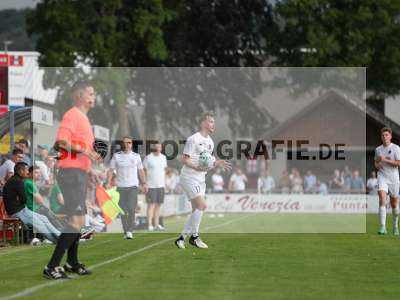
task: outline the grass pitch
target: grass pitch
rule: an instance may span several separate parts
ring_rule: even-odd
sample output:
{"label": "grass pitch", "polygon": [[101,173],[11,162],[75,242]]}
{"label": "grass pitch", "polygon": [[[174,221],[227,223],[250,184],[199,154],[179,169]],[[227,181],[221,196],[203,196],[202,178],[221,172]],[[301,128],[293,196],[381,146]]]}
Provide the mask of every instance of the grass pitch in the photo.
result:
{"label": "grass pitch", "polygon": [[[173,243],[176,233],[138,233],[133,240],[123,240],[121,234],[100,234],[95,236],[94,240],[81,245],[80,252],[81,261],[94,269],[94,275],[65,281],[49,281],[41,277],[41,272],[53,250],[53,246],[0,248],[0,299],[152,299],[339,299],[397,299],[400,291],[399,262],[400,238],[392,235],[377,236],[377,216],[367,216],[367,234],[343,234],[213,233],[217,228],[243,228],[249,219],[238,214],[222,218],[204,218],[202,226],[210,231],[201,235],[211,248],[204,250],[189,247],[184,250],[177,249]],[[180,228],[185,218],[170,221],[169,229]]]}

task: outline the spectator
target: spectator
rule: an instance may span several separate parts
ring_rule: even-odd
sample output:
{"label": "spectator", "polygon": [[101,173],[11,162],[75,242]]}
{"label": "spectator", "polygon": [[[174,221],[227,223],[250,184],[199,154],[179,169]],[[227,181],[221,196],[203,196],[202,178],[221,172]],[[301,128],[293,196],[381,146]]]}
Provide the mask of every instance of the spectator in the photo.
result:
{"label": "spectator", "polygon": [[166,169],[165,184],[165,192],[168,194],[172,194],[176,191],[179,180],[179,179],[176,173],[173,169],[169,168]]}
{"label": "spectator", "polygon": [[311,170],[308,170],[305,177],[304,178],[304,189],[305,193],[312,193],[314,190],[317,183],[317,179],[315,175],[313,174]]}
{"label": "spectator", "polygon": [[328,194],[328,187],[325,183],[321,182],[318,178],[315,186],[313,192],[317,194],[326,195]]}
{"label": "spectator", "polygon": [[145,157],[143,162],[143,166],[146,172],[149,188],[149,190],[146,196],[147,206],[147,213],[148,229],[149,231],[158,230],[166,230],[160,223],[160,210],[161,206],[164,202],[165,186],[165,170],[167,167],[167,160],[165,155],[161,153],[162,149],[162,145],[158,143],[154,145],[154,151]]}
{"label": "spectator", "polygon": [[12,153],[12,154],[11,158],[6,160],[0,167],[0,184],[1,186],[5,184],[5,183],[8,179],[9,178],[14,175],[14,168],[16,163],[19,162],[23,161],[24,154],[23,153],[21,149],[15,148]]}
{"label": "spectator", "polygon": [[41,176],[42,180],[41,181],[38,185],[40,189],[43,187],[51,185],[50,178],[50,172],[48,167],[45,162],[49,154],[50,147],[48,145],[42,144],[43,145],[38,145],[38,151],[39,155],[36,158],[34,163],[40,168],[41,172]]}
{"label": "spectator", "polygon": [[61,192],[61,190],[57,182],[56,181],[52,188],[50,194],[50,209],[56,214],[63,214],[64,212],[64,198]]}
{"label": "spectator", "polygon": [[216,193],[222,193],[224,188],[224,179],[221,174],[221,170],[220,168],[216,168],[215,172],[212,176],[212,180],[213,192]]}
{"label": "spectator", "polygon": [[273,177],[269,174],[268,170],[263,170],[260,175],[260,176],[257,181],[257,190],[259,194],[268,194],[273,192],[275,188],[275,181]]}
{"label": "spectator", "polygon": [[349,192],[351,189],[351,183],[352,173],[349,167],[349,166],[346,165],[344,168],[344,170],[342,172],[342,176],[344,180],[344,189]]}
{"label": "spectator", "polygon": [[24,224],[33,226],[33,227],[37,232],[43,234],[49,241],[56,242],[61,233],[49,222],[48,218],[44,216],[31,211],[26,206],[27,201],[24,186],[24,181],[29,175],[28,165],[23,162],[16,162],[14,169],[14,174],[5,184],[3,192],[3,200],[7,214],[13,217],[19,218]]}
{"label": "spectator", "polygon": [[375,171],[372,171],[371,173],[371,177],[367,180],[367,184],[366,186],[368,194],[373,195],[377,195],[378,193],[378,183],[377,176]]}
{"label": "spectator", "polygon": [[235,169],[234,173],[231,176],[229,184],[229,191],[236,193],[242,193],[244,192],[246,188],[246,184],[248,181],[247,176],[244,174],[243,174],[241,169],[240,166],[236,166]]}
{"label": "spectator", "polygon": [[102,216],[102,212],[101,208],[96,205],[96,204],[89,200],[88,201],[87,199],[86,204],[88,211],[86,215],[85,216],[85,228],[90,229],[88,228],[92,228],[97,232],[103,232],[106,226],[104,219]]}
{"label": "spectator", "polygon": [[334,172],[333,177],[329,184],[329,187],[332,192],[342,192],[344,188],[344,181],[343,177],[338,169],[335,169]]}
{"label": "spectator", "polygon": [[36,182],[40,181],[41,172],[38,166],[34,166],[29,168],[29,173],[28,177],[24,181],[24,186],[26,198],[27,200],[26,205],[28,209],[41,215],[46,216],[51,223],[57,230],[62,231],[66,224],[60,221],[53,212],[48,209],[45,205],[45,200],[39,192],[37,187],[35,183]]}
{"label": "spectator", "polygon": [[298,169],[294,168],[293,167],[291,174],[290,173],[291,187],[292,187],[291,192],[296,194],[300,194],[303,193],[303,181],[299,172]]}
{"label": "spectator", "polygon": [[350,182],[350,191],[353,193],[364,193],[365,191],[365,187],[363,179],[359,174],[359,172],[358,170],[354,170],[353,174],[350,179],[349,184]]}
{"label": "spectator", "polygon": [[20,139],[14,146],[22,151],[23,151],[24,156],[23,161],[27,163],[30,167],[32,164],[31,158],[29,152],[29,144],[28,140],[24,139]]}
{"label": "spectator", "polygon": [[291,181],[287,170],[284,170],[282,173],[281,177],[279,181],[279,188],[281,193],[290,193],[291,185]]}

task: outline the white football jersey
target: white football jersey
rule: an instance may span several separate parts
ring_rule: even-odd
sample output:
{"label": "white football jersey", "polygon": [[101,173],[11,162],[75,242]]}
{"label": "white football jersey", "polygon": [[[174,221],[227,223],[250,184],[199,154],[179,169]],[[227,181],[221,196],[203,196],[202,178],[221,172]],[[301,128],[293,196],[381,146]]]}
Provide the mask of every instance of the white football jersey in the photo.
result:
{"label": "white football jersey", "polygon": [[[188,138],[185,144],[183,152],[184,155],[188,155],[195,166],[199,166],[199,157],[201,152],[205,151],[212,154],[214,147],[214,143],[210,136],[205,137],[200,134],[199,131]],[[181,173],[181,176],[202,182],[205,182],[205,178],[206,172],[200,172],[186,166],[183,166]]]}
{"label": "white football jersey", "polygon": [[[388,159],[393,160],[400,160],[400,147],[397,145],[392,143],[385,147],[382,145],[376,148],[375,153],[375,161],[379,156],[383,156]],[[382,177],[389,183],[390,183],[394,184],[399,182],[399,168],[393,166],[386,163],[382,163],[382,168],[378,170],[378,178]]]}

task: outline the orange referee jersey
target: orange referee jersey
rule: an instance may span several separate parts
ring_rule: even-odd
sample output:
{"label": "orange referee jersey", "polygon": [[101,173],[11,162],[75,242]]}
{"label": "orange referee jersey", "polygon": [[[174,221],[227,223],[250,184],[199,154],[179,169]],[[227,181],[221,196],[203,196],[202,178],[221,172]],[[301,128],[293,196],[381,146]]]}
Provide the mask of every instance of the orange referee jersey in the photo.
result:
{"label": "orange referee jersey", "polygon": [[[57,134],[57,141],[65,141],[69,144],[77,145],[82,149],[88,149],[93,150],[94,138],[93,130],[87,116],[76,107],[73,107],[65,113],[59,127]],[[62,153],[59,163],[60,168],[77,168],[87,172],[91,167],[91,160],[86,155],[80,154]]]}

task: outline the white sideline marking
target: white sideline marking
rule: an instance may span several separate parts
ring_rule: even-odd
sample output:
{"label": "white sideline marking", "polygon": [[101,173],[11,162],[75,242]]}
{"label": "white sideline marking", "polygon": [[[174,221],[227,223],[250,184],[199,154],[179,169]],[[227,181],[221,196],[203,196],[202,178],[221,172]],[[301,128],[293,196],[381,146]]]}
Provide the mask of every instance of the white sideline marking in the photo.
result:
{"label": "white sideline marking", "polygon": [[[122,255],[100,263],[94,265],[87,268],[92,270],[105,265],[124,259],[131,256],[142,252],[165,243],[177,239],[174,237],[165,239],[133,251],[126,253]],[[70,280],[54,280],[56,281],[51,281],[31,287],[17,293],[13,294],[0,298],[0,300],[8,300],[15,299],[29,295],[44,288],[48,287],[65,282],[67,282]],[[250,215],[246,215],[223,223],[207,227],[202,231],[205,231],[216,228],[224,226],[246,218],[250,217]],[[72,275],[71,278],[75,278],[79,275]]]}

